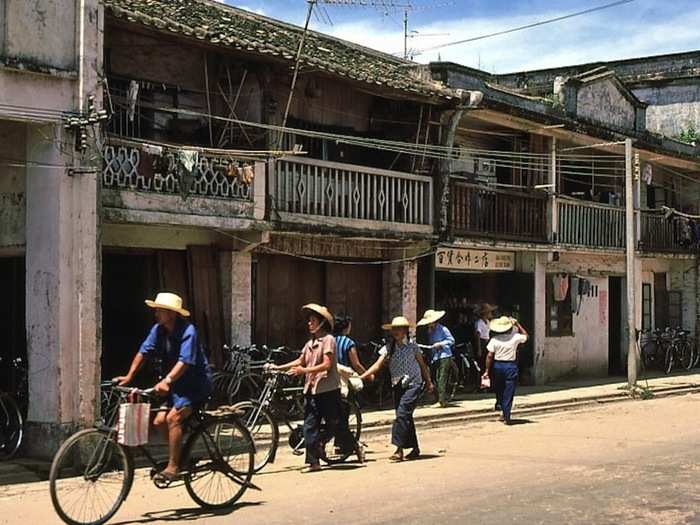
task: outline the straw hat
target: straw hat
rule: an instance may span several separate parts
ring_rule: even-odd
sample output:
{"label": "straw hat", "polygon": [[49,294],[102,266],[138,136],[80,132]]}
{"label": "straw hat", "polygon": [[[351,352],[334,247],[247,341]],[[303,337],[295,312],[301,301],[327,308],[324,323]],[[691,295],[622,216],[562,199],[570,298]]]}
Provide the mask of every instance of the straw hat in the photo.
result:
{"label": "straw hat", "polygon": [[413,326],[408,319],[402,316],[398,316],[393,318],[393,320],[389,323],[382,325],[383,330],[390,330],[396,328],[405,328],[409,329]]}
{"label": "straw hat", "polygon": [[418,327],[429,325],[438,321],[444,317],[446,313],[445,311],[427,310],[424,314],[423,318],[417,323]]}
{"label": "straw hat", "polygon": [[489,328],[491,332],[502,334],[511,331],[514,325],[514,322],[512,318],[505,316],[492,320],[489,324]]}
{"label": "straw hat", "polygon": [[302,307],[302,312],[313,312],[319,315],[326,320],[329,324],[331,330],[333,330],[335,323],[334,317],[331,313],[327,307],[314,303],[310,303]]}
{"label": "straw hat", "polygon": [[176,312],[184,317],[190,317],[190,312],[182,307],[182,298],[174,293],[163,292],[157,294],[155,300],[145,300],[145,304],[151,308],[164,309]]}

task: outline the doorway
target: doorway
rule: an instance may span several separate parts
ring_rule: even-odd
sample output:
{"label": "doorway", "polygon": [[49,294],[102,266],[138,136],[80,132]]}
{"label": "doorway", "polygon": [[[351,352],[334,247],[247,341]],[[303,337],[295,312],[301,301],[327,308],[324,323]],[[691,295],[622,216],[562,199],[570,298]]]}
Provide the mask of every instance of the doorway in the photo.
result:
{"label": "doorway", "polygon": [[622,310],[623,278],[619,277],[609,277],[609,323],[608,327],[609,331],[609,335],[608,339],[609,343],[608,371],[609,375],[618,375],[624,372],[622,365],[622,331],[623,327]]}

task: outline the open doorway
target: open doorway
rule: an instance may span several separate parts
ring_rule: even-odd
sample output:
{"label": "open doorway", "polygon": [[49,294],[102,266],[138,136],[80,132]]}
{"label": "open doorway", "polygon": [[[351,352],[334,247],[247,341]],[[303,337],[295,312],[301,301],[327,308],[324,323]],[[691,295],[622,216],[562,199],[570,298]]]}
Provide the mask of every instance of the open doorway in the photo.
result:
{"label": "open doorway", "polygon": [[622,309],[623,281],[622,277],[609,277],[609,323],[608,327],[609,331],[609,346],[608,371],[609,375],[621,375],[624,371],[622,365],[622,334],[623,326]]}

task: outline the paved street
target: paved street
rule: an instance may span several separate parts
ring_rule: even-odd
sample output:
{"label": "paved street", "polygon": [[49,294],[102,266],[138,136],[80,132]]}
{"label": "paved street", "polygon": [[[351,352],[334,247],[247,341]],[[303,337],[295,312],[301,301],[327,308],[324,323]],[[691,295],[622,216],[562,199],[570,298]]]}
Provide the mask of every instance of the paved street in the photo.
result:
{"label": "paved street", "polygon": [[[247,493],[241,505],[232,514],[212,515],[196,510],[183,488],[160,492],[141,476],[113,523],[161,523],[184,520],[200,523],[230,523],[232,519],[245,524],[298,523],[419,523],[628,524],[700,524],[700,394],[648,401],[618,404],[581,412],[569,412],[536,417],[510,428],[491,422],[421,432],[425,460],[393,465],[386,461],[390,451],[383,440],[370,441],[367,466],[347,465],[318,474],[302,475],[296,471],[300,461],[286,453],[270,471],[255,478],[264,491]],[[56,523],[45,483],[5,486],[0,501],[0,523]]]}

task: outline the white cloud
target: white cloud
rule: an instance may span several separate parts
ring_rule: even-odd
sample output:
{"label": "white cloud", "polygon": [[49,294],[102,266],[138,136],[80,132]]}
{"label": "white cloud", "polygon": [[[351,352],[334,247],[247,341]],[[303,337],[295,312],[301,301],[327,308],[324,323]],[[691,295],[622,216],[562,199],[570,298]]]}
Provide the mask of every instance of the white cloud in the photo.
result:
{"label": "white cloud", "polygon": [[[697,47],[697,29],[700,25],[700,6],[688,7],[674,16],[671,11],[654,12],[654,0],[639,0],[632,9],[599,13],[510,34],[425,53],[415,58],[420,62],[436,61],[439,55],[443,61],[451,61],[499,73],[559,66],[691,50]],[[421,33],[450,33],[447,37],[409,39],[409,47],[425,48],[441,43],[473,37],[515,27],[564,13],[548,13],[532,16],[504,16],[496,18],[467,18],[443,21],[417,27]],[[401,52],[403,48],[403,35],[401,27],[374,18],[370,18],[319,29],[336,36],[389,53]]]}

